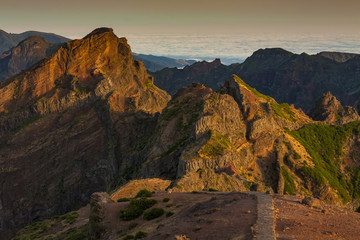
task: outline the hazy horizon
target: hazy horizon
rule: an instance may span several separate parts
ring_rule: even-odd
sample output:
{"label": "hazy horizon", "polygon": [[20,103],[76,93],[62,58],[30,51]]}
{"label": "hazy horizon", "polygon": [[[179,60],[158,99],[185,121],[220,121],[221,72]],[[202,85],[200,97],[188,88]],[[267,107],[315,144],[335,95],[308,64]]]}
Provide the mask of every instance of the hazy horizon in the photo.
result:
{"label": "hazy horizon", "polygon": [[325,2],[313,0],[294,1],[276,0],[272,1],[260,0],[255,2],[228,0],[219,1],[213,0],[200,0],[196,1],[184,0],[180,2],[171,0],[166,1],[160,0],[131,0],[75,1],[65,0],[61,1],[37,0],[29,1],[19,0],[2,2],[0,10],[0,29],[13,33],[18,33],[31,30],[55,33],[73,39],[83,37],[97,27],[111,27],[117,35],[128,39],[133,51],[146,54],[170,56],[187,56],[191,58],[233,58],[242,59],[250,56],[252,52],[260,48],[273,47],[280,47],[296,53],[306,52],[312,54],[321,51],[336,51],[360,53],[360,48],[357,42],[360,36],[360,16],[357,11],[360,7],[360,1],[344,0],[346,1],[330,0]]}

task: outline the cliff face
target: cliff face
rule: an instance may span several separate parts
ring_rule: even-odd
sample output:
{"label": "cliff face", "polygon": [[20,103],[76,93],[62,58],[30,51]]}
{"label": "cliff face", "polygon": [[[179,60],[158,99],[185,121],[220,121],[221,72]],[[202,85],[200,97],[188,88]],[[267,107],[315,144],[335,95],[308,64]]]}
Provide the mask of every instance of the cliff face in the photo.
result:
{"label": "cliff face", "polygon": [[52,44],[47,41],[43,38],[39,36],[31,36],[18,44],[17,46],[13,48],[8,52],[4,54],[0,57],[0,82],[30,67],[39,61],[53,54],[56,50],[60,48],[61,44]]}
{"label": "cliff face", "polygon": [[1,83],[0,88],[0,163],[1,167],[0,178],[1,199],[0,204],[0,228],[4,236],[11,236],[17,228],[35,220],[61,213],[80,206],[88,201],[91,193],[110,189],[123,181],[124,172],[141,161],[139,139],[147,139],[152,133],[152,129],[156,121],[156,113],[161,112],[171,97],[155,86],[142,63],[134,60],[129,46],[125,38],[117,38],[111,29],[102,28],[94,31],[81,40],[76,40],[66,43],[49,58],[42,61],[28,70]]}

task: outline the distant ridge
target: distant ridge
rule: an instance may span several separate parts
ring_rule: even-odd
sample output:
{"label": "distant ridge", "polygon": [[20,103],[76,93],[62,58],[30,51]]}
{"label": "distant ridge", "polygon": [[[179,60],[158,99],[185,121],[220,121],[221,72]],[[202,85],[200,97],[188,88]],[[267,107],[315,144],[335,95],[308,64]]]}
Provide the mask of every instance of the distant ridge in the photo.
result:
{"label": "distant ridge", "polygon": [[196,62],[196,60],[192,60],[176,59],[162,56],[158,56],[134,53],[134,58],[139,61],[143,62],[147,70],[152,71],[152,72],[161,70],[167,67],[170,68],[176,67],[177,68],[182,68],[188,65],[190,65]]}
{"label": "distant ridge", "polygon": [[17,45],[22,41],[31,36],[35,35],[40,36],[46,39],[48,42],[53,43],[62,43],[70,41],[71,39],[52,33],[48,33],[36,31],[28,31],[21,33],[18,34],[14,33],[8,33],[0,29],[0,55],[4,52],[9,50]]}

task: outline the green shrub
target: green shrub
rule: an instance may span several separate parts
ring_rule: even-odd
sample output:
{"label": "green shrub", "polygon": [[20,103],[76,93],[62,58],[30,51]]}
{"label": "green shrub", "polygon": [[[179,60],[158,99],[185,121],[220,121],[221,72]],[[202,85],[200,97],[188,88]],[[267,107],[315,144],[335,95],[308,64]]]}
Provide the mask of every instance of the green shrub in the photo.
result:
{"label": "green shrub", "polygon": [[118,202],[127,202],[131,200],[128,198],[121,198],[116,201]]}
{"label": "green shrub", "polygon": [[295,150],[293,154],[294,159],[299,160],[297,159],[301,159],[301,157]]}
{"label": "green shrub", "polygon": [[161,201],[165,202],[169,202],[170,200],[170,198],[165,198]]}
{"label": "green shrub", "polygon": [[161,208],[155,208],[145,211],[144,216],[144,220],[151,220],[159,217],[163,215],[164,214],[164,210]]}
{"label": "green shrub", "polygon": [[222,156],[225,152],[225,150],[227,150],[233,148],[233,145],[226,136],[224,136],[214,131],[209,131],[210,137],[209,141],[203,146],[200,149],[198,153],[205,156],[210,157]]}
{"label": "green shrub", "polygon": [[360,206],[359,206],[356,211],[356,212],[360,213]]}
{"label": "green shrub", "polygon": [[123,240],[127,240],[134,239],[136,238],[132,235],[128,235],[123,238],[121,239]]}
{"label": "green shrub", "polygon": [[147,236],[147,233],[146,232],[138,231],[135,235],[135,239],[137,239],[142,238]]}
{"label": "green shrub", "polygon": [[152,194],[149,190],[145,189],[143,189],[139,191],[135,197],[136,198],[142,198],[151,197],[152,195]]}
{"label": "green shrub", "polygon": [[136,208],[127,208],[125,209],[120,211],[120,217],[122,220],[129,221],[137,218],[142,215],[143,211],[143,210]]}
{"label": "green shrub", "polygon": [[166,217],[169,217],[173,215],[175,213],[170,211],[166,213]]}
{"label": "green shrub", "polygon": [[123,220],[127,221],[135,219],[142,215],[143,211],[151,207],[157,203],[157,201],[153,199],[150,199],[142,198],[140,199],[132,199],[129,204],[128,207],[120,211],[120,218]]}

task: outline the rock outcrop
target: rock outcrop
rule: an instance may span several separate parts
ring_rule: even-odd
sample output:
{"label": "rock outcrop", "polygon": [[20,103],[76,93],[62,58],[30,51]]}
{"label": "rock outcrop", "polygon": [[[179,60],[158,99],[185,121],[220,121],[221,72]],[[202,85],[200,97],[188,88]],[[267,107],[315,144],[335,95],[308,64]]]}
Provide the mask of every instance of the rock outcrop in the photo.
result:
{"label": "rock outcrop", "polygon": [[329,91],[320,97],[317,101],[315,107],[310,111],[309,116],[313,118],[314,120],[319,121],[323,121],[327,123],[338,124],[344,124],[355,121],[359,121],[360,118],[357,112],[353,107],[347,106],[343,107],[339,101]]}
{"label": "rock outcrop", "polygon": [[51,56],[25,71],[5,81],[0,84],[0,190],[1,194],[0,227],[2,236],[11,236],[17,228],[36,220],[62,213],[80,206],[88,202],[91,194],[96,191],[105,191],[113,188],[130,176],[136,165],[142,161],[140,156],[143,146],[153,133],[158,113],[165,107],[170,98],[167,93],[157,88],[142,63],[133,59],[130,47],[125,38],[118,38],[111,29],[103,28],[94,31],[84,38],[66,43]]}

